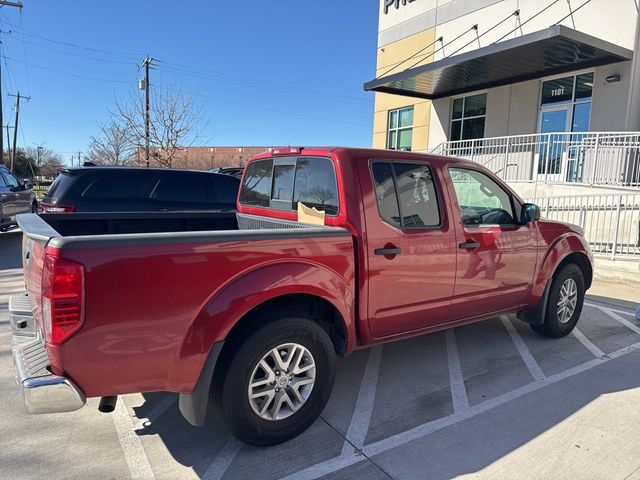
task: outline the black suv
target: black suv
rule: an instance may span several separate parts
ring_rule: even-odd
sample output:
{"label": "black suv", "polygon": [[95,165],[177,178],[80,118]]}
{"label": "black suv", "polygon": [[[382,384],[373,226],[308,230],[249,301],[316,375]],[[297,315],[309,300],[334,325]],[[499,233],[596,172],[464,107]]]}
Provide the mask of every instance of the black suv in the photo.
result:
{"label": "black suv", "polygon": [[239,187],[239,179],[230,176],[201,171],[123,167],[83,167],[63,170],[50,187],[40,203],[38,211],[43,213],[90,212],[130,212],[153,211],[207,210],[235,210],[236,198]]}

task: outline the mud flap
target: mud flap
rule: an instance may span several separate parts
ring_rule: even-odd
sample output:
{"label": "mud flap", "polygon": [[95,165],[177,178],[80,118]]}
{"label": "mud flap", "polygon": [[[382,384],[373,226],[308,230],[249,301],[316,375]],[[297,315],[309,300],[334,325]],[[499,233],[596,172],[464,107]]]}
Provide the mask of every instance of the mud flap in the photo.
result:
{"label": "mud flap", "polygon": [[525,311],[521,311],[517,313],[517,317],[521,320],[532,325],[543,325],[545,320],[547,305],[550,289],[553,279],[552,277],[548,282],[546,286],[540,301],[536,308],[533,310]]}
{"label": "mud flap", "polygon": [[193,426],[204,426],[209,401],[210,391],[213,375],[218,358],[224,344],[224,342],[217,342],[212,346],[193,391],[189,394],[180,394],[179,399],[179,409],[186,420]]}

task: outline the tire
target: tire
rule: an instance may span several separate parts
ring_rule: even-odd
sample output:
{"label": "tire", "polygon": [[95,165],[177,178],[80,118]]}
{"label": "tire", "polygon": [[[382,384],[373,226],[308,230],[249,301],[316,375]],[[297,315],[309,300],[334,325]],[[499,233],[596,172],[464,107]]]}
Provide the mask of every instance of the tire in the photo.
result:
{"label": "tire", "polygon": [[[303,316],[287,316],[281,315],[253,333],[236,348],[234,352],[222,359],[221,370],[217,370],[212,389],[213,403],[221,421],[234,436],[245,443],[256,446],[268,446],[280,444],[301,434],[319,417],[331,394],[335,376],[335,353],[333,344],[324,329],[311,319]],[[282,356],[282,362],[290,361],[288,373],[280,371],[273,352]],[[276,400],[286,394],[290,401],[284,403],[276,416]],[[267,363],[275,377],[271,377],[261,365],[261,360]],[[251,400],[248,394],[260,395],[269,390],[274,397],[266,395]],[[292,373],[307,368],[313,363],[313,368],[298,374]],[[287,384],[285,388],[279,389],[279,393],[273,393],[278,386]],[[253,389],[249,385],[262,383],[266,384]],[[300,367],[295,369],[296,359]],[[314,379],[310,388],[311,375]]]}
{"label": "tire", "polygon": [[[531,328],[536,332],[544,336],[552,338],[560,338],[569,334],[575,327],[580,316],[584,302],[585,288],[584,276],[580,268],[575,264],[566,264],[553,278],[549,294],[545,316],[545,322],[541,325],[531,325]],[[568,297],[573,298],[573,295],[566,295],[572,292],[575,286],[575,305],[572,312],[570,308],[573,302],[568,301],[561,302]],[[565,303],[567,309],[563,311],[561,303]]]}

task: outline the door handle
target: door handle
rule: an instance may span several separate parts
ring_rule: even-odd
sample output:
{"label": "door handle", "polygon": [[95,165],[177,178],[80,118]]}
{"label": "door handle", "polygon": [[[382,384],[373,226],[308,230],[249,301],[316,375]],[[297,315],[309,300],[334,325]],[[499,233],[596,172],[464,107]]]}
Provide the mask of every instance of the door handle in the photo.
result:
{"label": "door handle", "polygon": [[397,255],[401,253],[401,248],[379,248],[374,250],[375,255],[388,256],[393,255]]}
{"label": "door handle", "polygon": [[463,243],[460,243],[459,246],[460,249],[472,249],[480,247],[480,243],[478,242],[467,242]]}

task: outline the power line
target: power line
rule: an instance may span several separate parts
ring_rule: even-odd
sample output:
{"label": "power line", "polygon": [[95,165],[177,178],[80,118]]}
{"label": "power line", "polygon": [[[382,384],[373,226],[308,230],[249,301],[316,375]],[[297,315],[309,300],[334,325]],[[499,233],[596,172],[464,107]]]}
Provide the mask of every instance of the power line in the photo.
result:
{"label": "power line", "polygon": [[366,125],[321,117],[303,114],[295,112],[281,110],[249,103],[235,101],[225,98],[217,97],[191,92],[192,95],[212,100],[219,101],[261,110],[269,111],[286,115],[333,123],[359,127],[364,128],[370,128],[370,126]]}
{"label": "power line", "polygon": [[44,36],[14,24],[5,18],[5,23],[12,27],[21,31],[25,35],[41,39],[50,42],[74,48],[110,55],[114,55],[132,57],[139,57],[141,53],[126,52],[122,52],[110,50],[107,50],[84,46],[73,43]]}
{"label": "power line", "polygon": [[[23,52],[24,64],[25,76],[27,87],[28,93],[31,94],[30,81],[29,73],[28,68],[28,63],[27,59],[26,46],[24,42],[24,32],[22,35],[22,42]],[[21,8],[20,11],[20,24],[23,25],[23,13]]]}
{"label": "power line", "polygon": [[[135,61],[113,60],[104,58],[100,58],[69,52],[37,43],[24,40],[23,39],[23,43],[58,53],[65,55],[92,61],[116,64],[135,65]],[[7,33],[13,33],[10,29]],[[0,33],[4,33],[1,30]]]}
{"label": "power line", "polygon": [[[49,71],[60,74],[82,79],[87,80],[100,82],[111,83],[129,83],[131,82],[126,80],[104,79],[94,77],[90,77],[78,74],[60,70],[47,67],[37,64],[32,63],[28,63],[29,66]],[[8,60],[19,63],[25,63],[22,61],[14,58],[4,57]]]}
{"label": "power line", "polygon": [[339,102],[345,102],[367,106],[371,106],[371,101],[354,97],[327,93],[305,89],[301,89],[283,84],[277,84],[250,79],[234,79],[233,77],[222,74],[205,74],[172,67],[165,67],[163,64],[162,71],[167,73],[213,81],[227,83],[281,93],[319,99],[329,100]]}
{"label": "power line", "polygon": [[160,60],[161,65],[167,65],[171,68],[181,70],[191,71],[201,75],[209,76],[217,79],[222,78],[237,81],[247,82],[255,84],[264,85],[293,90],[311,94],[335,96],[336,98],[361,100],[360,98],[351,96],[336,94],[324,91],[305,88],[293,85],[275,82],[271,82],[262,78],[254,78],[231,74],[223,72],[215,71],[173,62]]}

